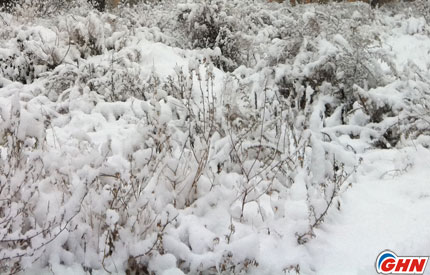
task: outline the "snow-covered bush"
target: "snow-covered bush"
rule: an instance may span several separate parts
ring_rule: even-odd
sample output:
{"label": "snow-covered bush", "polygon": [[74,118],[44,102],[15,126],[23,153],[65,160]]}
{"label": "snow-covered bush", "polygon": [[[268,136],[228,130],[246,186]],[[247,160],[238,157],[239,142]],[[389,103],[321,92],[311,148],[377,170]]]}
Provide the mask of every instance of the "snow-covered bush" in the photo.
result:
{"label": "snow-covered bush", "polygon": [[79,5],[90,6],[86,1],[80,0],[75,1],[65,0],[19,0],[17,1],[10,1],[11,5],[9,9],[17,16],[21,17],[21,19],[30,21],[39,18],[43,18],[55,16],[63,14],[69,10],[74,7],[78,7]]}
{"label": "snow-covered bush", "polygon": [[[383,10],[373,10],[365,3],[295,6],[266,4],[264,0],[251,5],[245,0],[156,4],[138,3],[133,7],[124,7],[112,14],[74,7],[71,14],[48,13],[52,18],[39,18],[43,12],[20,18],[10,14],[1,14],[0,45],[0,272],[16,272],[31,266],[80,265],[86,271],[162,273],[177,268],[186,273],[235,274],[250,272],[274,274],[292,272],[313,273],[305,247],[312,241],[315,231],[332,212],[342,210],[341,196],[354,182],[355,171],[361,162],[359,154],[371,148],[399,146],[415,141],[429,147],[428,91],[430,86],[427,64],[396,63],[387,33],[396,32],[418,40],[429,31],[425,18],[402,14],[394,16],[405,21],[400,24]],[[264,255],[279,253],[284,257],[275,264]]]}
{"label": "snow-covered bush", "polygon": [[240,47],[239,43],[244,43],[244,39],[238,31],[237,25],[237,21],[231,11],[230,5],[224,1],[216,1],[212,2],[205,2],[189,4],[183,4],[179,6],[180,10],[177,16],[178,28],[183,31],[186,43],[192,48],[205,48],[216,49],[222,53],[216,61],[216,65],[221,68],[227,70],[232,70],[238,66],[237,62],[240,54]]}

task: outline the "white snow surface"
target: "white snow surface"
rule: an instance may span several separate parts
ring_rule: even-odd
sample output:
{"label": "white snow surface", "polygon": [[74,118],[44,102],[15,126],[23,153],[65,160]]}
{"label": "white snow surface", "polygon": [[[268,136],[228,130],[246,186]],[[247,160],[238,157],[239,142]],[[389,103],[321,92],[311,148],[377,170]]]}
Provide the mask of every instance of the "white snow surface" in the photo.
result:
{"label": "white snow surface", "polygon": [[[386,249],[394,251],[399,255],[428,255],[430,251],[430,218],[427,212],[430,206],[429,172],[428,165],[430,158],[430,150],[420,147],[416,148],[411,147],[400,150],[373,151],[363,155],[364,163],[358,174],[359,181],[342,197],[343,211],[339,213],[334,213],[329,220],[316,231],[316,238],[309,248],[310,257],[314,260],[314,267],[318,274],[375,274],[374,264],[376,260],[375,255]],[[409,162],[414,163],[413,167],[407,168]],[[428,269],[425,274],[430,274]]]}

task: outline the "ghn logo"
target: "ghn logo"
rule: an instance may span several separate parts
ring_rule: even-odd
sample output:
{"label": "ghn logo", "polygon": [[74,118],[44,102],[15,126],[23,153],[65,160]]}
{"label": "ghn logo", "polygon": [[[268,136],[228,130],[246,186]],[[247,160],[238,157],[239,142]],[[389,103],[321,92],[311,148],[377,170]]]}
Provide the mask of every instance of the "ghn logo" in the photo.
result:
{"label": "ghn logo", "polygon": [[379,274],[423,274],[427,264],[429,257],[417,257],[401,256],[397,256],[393,251],[385,250],[378,255],[376,262],[376,269]]}

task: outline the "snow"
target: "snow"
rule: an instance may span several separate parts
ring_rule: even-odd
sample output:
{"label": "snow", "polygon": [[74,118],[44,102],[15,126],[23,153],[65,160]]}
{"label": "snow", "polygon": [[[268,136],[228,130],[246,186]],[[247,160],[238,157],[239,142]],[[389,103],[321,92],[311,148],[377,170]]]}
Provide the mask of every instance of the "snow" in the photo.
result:
{"label": "snow", "polygon": [[0,195],[0,213],[0,260],[5,262],[6,273],[19,264],[24,269],[21,274],[113,274],[128,274],[140,269],[162,275],[200,274],[373,274],[376,256],[388,248],[398,255],[430,255],[430,171],[429,82],[430,55],[429,18],[415,10],[396,6],[372,10],[365,3],[290,6],[232,0],[207,3],[166,1],[163,5],[141,3],[141,9],[123,7],[112,13],[99,13],[84,5],[73,9],[70,16],[22,18],[1,12],[0,33]]}
{"label": "snow", "polygon": [[410,63],[415,64],[421,69],[425,70],[429,67],[428,59],[422,57],[428,55],[430,48],[428,41],[428,36],[420,34],[416,34],[412,36],[399,33],[394,36],[387,39],[387,44],[393,51],[396,56],[395,61],[397,66],[400,71],[410,66]]}
{"label": "snow", "polygon": [[[315,232],[317,236],[314,243],[309,246],[311,256],[314,260],[314,267],[318,274],[373,274],[376,257],[382,250],[389,249],[401,255],[430,255],[430,217],[427,212],[430,206],[430,191],[428,180],[430,174],[427,168],[430,160],[430,152],[424,148],[419,146],[415,148],[406,148],[401,150],[373,151],[363,154],[364,163],[359,171],[358,182],[342,197],[342,213],[336,213],[323,225]],[[405,169],[405,157],[412,157],[413,166]],[[399,167],[396,162],[403,165]],[[343,261],[338,261],[340,256]],[[428,270],[425,274],[430,274]]]}
{"label": "snow", "polygon": [[106,224],[112,227],[118,222],[119,218],[119,216],[117,212],[113,210],[110,209],[106,211]]}

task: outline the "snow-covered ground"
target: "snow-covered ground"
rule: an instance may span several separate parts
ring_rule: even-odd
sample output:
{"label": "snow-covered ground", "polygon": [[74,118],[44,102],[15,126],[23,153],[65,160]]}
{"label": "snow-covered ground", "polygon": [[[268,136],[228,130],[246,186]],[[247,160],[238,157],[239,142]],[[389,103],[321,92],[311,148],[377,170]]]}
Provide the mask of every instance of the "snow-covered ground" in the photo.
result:
{"label": "snow-covered ground", "polygon": [[86,6],[72,8],[69,14],[41,16],[38,9],[18,9],[16,14],[0,14],[0,273],[20,272],[26,274],[131,274],[136,271],[167,275],[184,274],[376,274],[374,263],[379,252],[389,249],[400,255],[430,255],[430,134],[430,12],[422,12],[427,2],[418,0],[410,9],[400,5],[373,11],[364,3],[298,6],[258,3],[251,7],[247,1],[235,0],[207,4],[197,1],[177,4],[174,0],[155,6],[141,4],[140,9],[124,8],[112,14],[92,11]]}
{"label": "snow-covered ground", "polygon": [[[399,255],[430,255],[430,218],[428,211],[430,204],[430,189],[429,185],[430,173],[428,166],[430,159],[430,150],[420,147],[416,148],[410,147],[405,149],[384,151],[378,150],[367,153],[363,157],[363,164],[358,173],[358,181],[342,198],[343,210],[332,215],[316,232],[316,237],[309,246],[311,256],[318,274],[376,274],[374,264],[379,253],[387,248],[394,251]],[[428,269],[425,274],[430,274]]]}

